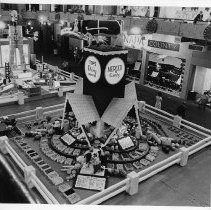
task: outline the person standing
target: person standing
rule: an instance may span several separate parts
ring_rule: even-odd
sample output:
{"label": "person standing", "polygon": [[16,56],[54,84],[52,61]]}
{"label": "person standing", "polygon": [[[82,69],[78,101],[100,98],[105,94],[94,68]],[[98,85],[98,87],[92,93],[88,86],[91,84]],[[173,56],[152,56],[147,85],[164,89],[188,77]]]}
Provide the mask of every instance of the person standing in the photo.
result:
{"label": "person standing", "polygon": [[194,18],[194,22],[192,23],[196,24],[198,20],[199,21],[202,21],[203,19],[203,12],[201,10],[200,13]]}
{"label": "person standing", "polygon": [[177,110],[177,115],[183,118],[184,119],[186,115],[187,105],[186,107],[186,102],[183,102],[179,107],[178,105],[176,112]]}
{"label": "person standing", "polygon": [[160,93],[159,91],[156,96],[156,99],[155,108],[160,109],[161,109],[162,95],[161,91]]}

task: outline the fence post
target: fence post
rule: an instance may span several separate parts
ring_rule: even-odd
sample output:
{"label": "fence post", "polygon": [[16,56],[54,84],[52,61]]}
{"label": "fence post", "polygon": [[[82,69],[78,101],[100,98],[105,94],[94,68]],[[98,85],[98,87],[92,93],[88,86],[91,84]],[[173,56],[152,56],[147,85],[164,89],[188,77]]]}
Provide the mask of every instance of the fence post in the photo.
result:
{"label": "fence post", "polygon": [[137,173],[133,171],[127,175],[127,177],[131,180],[129,180],[126,192],[130,195],[133,195],[137,193],[138,192],[139,178],[138,173]]}
{"label": "fence post", "polygon": [[18,103],[19,105],[23,105],[24,103],[24,94],[22,92],[18,92],[18,96],[17,94],[18,99]]}
{"label": "fence post", "polygon": [[173,126],[178,127],[176,128],[180,128],[182,118],[180,116],[176,115],[175,114],[173,121]]}
{"label": "fence post", "polygon": [[61,97],[63,96],[63,91],[61,87],[59,87],[58,92],[58,96]]}
{"label": "fence post", "polygon": [[44,118],[43,113],[44,115],[43,111],[43,107],[36,107],[36,119],[39,120]]}
{"label": "fence post", "polygon": [[180,163],[179,161],[180,166],[185,166],[187,163],[189,154],[189,150],[187,148],[183,147],[181,149],[180,147],[180,152],[182,152],[181,157]]}
{"label": "fence post", "polygon": [[6,142],[10,141],[9,140],[7,136],[1,136],[0,139],[0,150],[3,154],[7,154],[8,153],[6,145]]}
{"label": "fence post", "polygon": [[141,112],[145,112],[145,110],[146,102],[144,101],[139,101],[138,103],[139,111]]}
{"label": "fence post", "polygon": [[31,177],[33,173],[35,176],[36,173],[35,168],[32,166],[26,166],[24,169],[24,176],[25,182],[30,189],[31,187],[32,189],[33,185],[31,181]]}

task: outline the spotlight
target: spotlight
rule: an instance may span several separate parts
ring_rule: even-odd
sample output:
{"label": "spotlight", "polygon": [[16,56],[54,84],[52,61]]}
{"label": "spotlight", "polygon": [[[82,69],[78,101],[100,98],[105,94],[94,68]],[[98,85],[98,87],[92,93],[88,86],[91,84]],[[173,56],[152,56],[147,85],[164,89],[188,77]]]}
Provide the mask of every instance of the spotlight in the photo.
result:
{"label": "spotlight", "polygon": [[47,21],[47,17],[43,16],[41,16],[40,15],[39,20],[41,23],[42,24],[43,24]]}
{"label": "spotlight", "polygon": [[139,27],[134,27],[132,28],[131,28],[130,32],[131,36],[133,33],[133,35],[137,35],[141,34],[142,31],[141,30]]}

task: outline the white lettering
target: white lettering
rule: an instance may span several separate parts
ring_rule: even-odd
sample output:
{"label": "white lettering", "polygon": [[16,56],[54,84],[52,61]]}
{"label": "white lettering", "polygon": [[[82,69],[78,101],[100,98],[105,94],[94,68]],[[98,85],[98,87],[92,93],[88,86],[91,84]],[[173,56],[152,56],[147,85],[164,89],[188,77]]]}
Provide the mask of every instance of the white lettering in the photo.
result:
{"label": "white lettering", "polygon": [[180,44],[179,46],[179,44],[175,44],[171,43],[158,41],[152,40],[148,40],[148,46],[152,47],[157,48],[168,50],[175,51],[179,51]]}
{"label": "white lettering", "polygon": [[96,57],[92,56],[90,56],[86,59],[85,64],[85,73],[87,78],[90,82],[95,83],[100,79],[101,73],[101,67],[99,62]]}
{"label": "white lettering", "polygon": [[[105,78],[108,83],[114,85],[120,82],[124,75],[125,71],[125,65],[122,59],[118,58],[114,58],[110,60],[106,66],[105,71]],[[117,64],[119,65],[116,65]]]}

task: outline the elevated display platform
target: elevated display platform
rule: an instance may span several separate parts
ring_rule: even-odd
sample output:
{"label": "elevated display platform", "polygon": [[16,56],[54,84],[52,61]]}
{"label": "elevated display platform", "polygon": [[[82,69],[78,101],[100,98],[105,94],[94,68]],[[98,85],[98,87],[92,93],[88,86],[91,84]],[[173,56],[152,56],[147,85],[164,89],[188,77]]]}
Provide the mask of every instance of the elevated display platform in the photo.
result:
{"label": "elevated display platform", "polygon": [[[6,84],[7,85],[2,84],[0,92],[0,105],[4,105],[13,103],[24,104],[24,102],[32,101],[37,100],[48,97],[63,96],[63,94],[70,91],[74,91],[76,83],[79,77],[73,74],[66,72],[62,70],[57,67],[44,63],[45,68],[42,72],[32,69],[28,67],[25,71],[21,70],[17,70],[13,72],[13,78],[10,83]],[[49,72],[54,74],[54,78],[51,85],[49,82]],[[42,75],[42,78],[39,76]]]}
{"label": "elevated display platform", "polygon": [[[107,168],[117,171],[123,169],[127,172],[127,177],[115,176],[115,173],[106,178],[106,188],[100,192],[98,191],[78,188],[74,180],[69,179],[68,169],[74,167],[78,156],[85,153],[89,147],[80,129],[74,126],[69,131],[73,141],[71,144],[70,139],[60,138],[64,135],[58,135],[51,138],[44,136],[39,140],[35,140],[34,137],[27,137],[23,134],[38,129],[42,129],[42,122],[36,118],[36,110],[26,114],[17,115],[17,129],[7,137],[0,137],[1,143],[0,142],[1,151],[11,158],[22,172],[28,170],[28,175],[24,177],[30,189],[33,185],[48,203],[69,203],[75,201],[64,193],[67,189],[72,188],[78,196],[74,197],[77,204],[98,204],[119,193],[125,191],[132,195],[136,192],[136,187],[130,185],[132,179],[138,180],[137,184],[174,164],[179,164],[183,166],[187,164],[188,156],[191,155],[205,147],[209,146],[211,142],[211,131],[202,127],[189,122],[185,120],[178,121],[176,117],[165,112],[145,104],[139,101],[139,118],[143,129],[147,123],[153,131],[162,136],[166,136],[181,140],[179,148],[172,151],[170,150],[168,154],[163,151],[161,145],[151,145],[143,139],[136,138],[133,132],[130,133],[134,145],[123,152],[124,142],[112,141],[103,149],[111,154],[111,159],[107,159]],[[43,110],[44,118],[39,114],[40,119],[45,119],[45,116],[52,116],[51,122],[55,125],[55,121],[61,120],[60,115],[61,117],[64,111],[61,104],[60,108],[47,108]],[[137,123],[135,119],[127,116],[124,121],[132,124]],[[80,180],[83,181],[88,177],[80,176]],[[94,140],[90,144],[100,144]],[[29,170],[28,166],[35,168]],[[131,142],[128,142],[128,146],[131,146]],[[17,131],[21,130],[21,135]],[[37,172],[33,173],[33,169]],[[100,182],[104,180],[97,180]]]}

